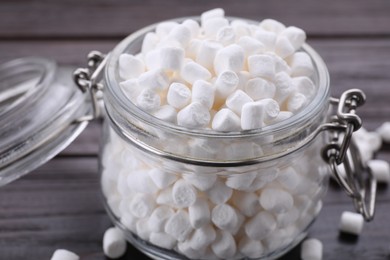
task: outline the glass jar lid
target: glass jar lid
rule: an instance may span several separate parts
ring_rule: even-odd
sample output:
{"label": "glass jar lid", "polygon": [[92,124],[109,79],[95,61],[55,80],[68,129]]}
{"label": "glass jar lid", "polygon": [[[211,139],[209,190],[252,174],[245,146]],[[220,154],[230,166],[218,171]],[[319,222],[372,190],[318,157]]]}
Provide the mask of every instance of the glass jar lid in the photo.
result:
{"label": "glass jar lid", "polygon": [[30,57],[14,60],[0,65],[0,187],[30,172],[43,164],[65,149],[83,130],[87,126],[87,121],[78,121],[76,120],[89,113],[90,107],[86,102],[85,97],[72,81],[72,72],[74,68],[66,67],[57,67],[56,63],[48,59]]}

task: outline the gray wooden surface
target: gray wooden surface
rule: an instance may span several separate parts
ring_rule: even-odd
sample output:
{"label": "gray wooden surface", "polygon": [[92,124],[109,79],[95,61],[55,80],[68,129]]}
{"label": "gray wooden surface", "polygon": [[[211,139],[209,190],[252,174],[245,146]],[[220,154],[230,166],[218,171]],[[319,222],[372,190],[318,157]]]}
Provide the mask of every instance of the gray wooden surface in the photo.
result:
{"label": "gray wooden surface", "polygon": [[[124,36],[142,27],[165,19],[198,14],[213,7],[224,7],[228,15],[260,20],[269,17],[277,19],[289,25],[296,25],[308,32],[308,41],[322,56],[330,71],[332,93],[336,96],[348,88],[362,88],[368,96],[367,104],[360,111],[366,128],[373,130],[385,121],[390,121],[390,0],[290,1],[257,1],[253,0],[237,1],[193,0],[189,1],[169,0],[162,1],[156,0],[89,0],[85,1],[67,0],[52,1],[36,0],[1,0],[0,5],[0,62],[23,56],[41,56],[51,58],[65,65],[84,66],[87,52],[94,49],[106,52],[113,48]],[[56,248],[65,248],[75,251],[84,259],[105,259],[101,247],[102,234],[111,225],[100,200],[97,164],[100,135],[100,122],[92,122],[75,142],[53,160],[21,179],[0,189],[0,260],[27,259],[49,259]],[[382,185],[378,191],[377,212],[374,221],[365,225],[363,234],[357,238],[340,235],[338,231],[339,216],[343,210],[353,210],[351,200],[332,182],[324,201],[324,208],[316,222],[310,229],[310,236],[321,239],[324,246],[324,259],[338,260],[389,259],[390,241],[390,189]],[[130,246],[123,259],[149,259]],[[385,144],[377,157],[390,161],[390,146]],[[299,245],[281,259],[299,259]]]}

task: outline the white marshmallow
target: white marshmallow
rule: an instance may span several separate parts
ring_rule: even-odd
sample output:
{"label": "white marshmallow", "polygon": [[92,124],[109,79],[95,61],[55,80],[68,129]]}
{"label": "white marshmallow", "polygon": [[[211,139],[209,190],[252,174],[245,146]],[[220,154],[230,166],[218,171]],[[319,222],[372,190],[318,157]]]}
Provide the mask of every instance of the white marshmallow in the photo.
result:
{"label": "white marshmallow", "polygon": [[189,243],[192,249],[197,250],[203,250],[213,242],[216,238],[216,233],[213,227],[209,224],[205,225],[200,228],[196,229],[193,234],[189,240]]}
{"label": "white marshmallow", "polygon": [[368,168],[369,166],[377,182],[382,183],[389,183],[390,179],[390,169],[389,164],[387,161],[381,160],[372,160],[368,161]]}
{"label": "white marshmallow", "polygon": [[179,241],[182,242],[186,240],[192,232],[193,230],[190,223],[188,214],[186,211],[182,210],[178,210],[175,214],[168,219],[165,226],[165,232],[173,237]]}
{"label": "white marshmallow", "polygon": [[188,208],[190,222],[193,228],[197,229],[202,227],[210,222],[210,211],[209,206],[207,201],[203,198],[198,197],[195,203]]}
{"label": "white marshmallow", "polygon": [[249,237],[243,236],[245,237],[242,237],[238,245],[238,249],[243,255],[247,257],[256,259],[262,257],[264,253],[264,248],[263,244],[259,241],[254,240],[247,238]]}
{"label": "white marshmallow", "polygon": [[167,220],[175,213],[173,209],[171,207],[165,206],[160,206],[156,208],[155,208],[151,214],[148,220],[148,224],[149,228],[152,232],[160,232],[164,231],[164,227]]}
{"label": "white marshmallow", "polygon": [[245,190],[249,188],[253,182],[256,177],[256,173],[252,172],[248,173],[247,172],[243,173],[237,172],[232,172],[232,174],[228,176],[226,182],[225,182],[227,186],[233,189],[240,190]]}
{"label": "white marshmallow", "polygon": [[288,58],[288,63],[291,68],[291,75],[294,77],[301,76],[305,76],[309,77],[313,74],[315,70],[312,61],[310,57],[307,53],[303,52],[296,52]]}
{"label": "white marshmallow", "polygon": [[274,50],[274,48],[277,36],[276,33],[268,31],[262,29],[258,29],[253,33],[254,38],[261,42],[265,46],[266,50]]}
{"label": "white marshmallow", "polygon": [[244,49],[240,46],[236,44],[232,44],[219,50],[216,54],[214,61],[214,70],[217,75],[225,71],[229,71],[238,72],[242,70],[243,70],[244,65],[245,57]]}
{"label": "white marshmallow", "polygon": [[191,129],[195,129],[204,127],[208,125],[210,121],[210,115],[209,111],[206,106],[198,102],[194,102],[187,106],[181,110],[179,112],[177,116],[177,121],[179,126],[183,126]]}
{"label": "white marshmallow", "polygon": [[148,241],[152,232],[151,231],[149,228],[148,221],[147,217],[142,219],[139,219],[136,225],[136,235],[142,239]]}
{"label": "white marshmallow", "polygon": [[202,13],[200,16],[201,18],[201,22],[203,26],[207,20],[214,18],[223,18],[225,13],[224,14],[224,9],[220,8],[215,8]]}
{"label": "white marshmallow", "polygon": [[170,85],[167,95],[167,100],[168,104],[177,109],[180,109],[186,106],[190,103],[191,99],[191,90],[185,85],[181,83],[177,83],[175,82]]}
{"label": "white marshmallow", "polygon": [[190,41],[191,37],[192,34],[190,29],[186,26],[182,24],[181,24],[172,28],[168,35],[168,39],[176,41],[180,43],[182,45],[180,46],[186,47]]}
{"label": "white marshmallow", "polygon": [[156,199],[156,203],[162,205],[166,205],[174,207],[175,206],[173,201],[172,192],[172,188],[168,188],[161,190],[159,194]]}
{"label": "white marshmallow", "polygon": [[219,50],[223,48],[223,45],[220,43],[207,40],[205,40],[200,43],[199,48],[196,55],[196,62],[198,63],[209,70],[209,71],[213,71],[214,69],[214,61],[216,54]]}
{"label": "white marshmallow", "polygon": [[248,57],[252,55],[262,53],[265,51],[265,47],[264,46],[261,42],[257,40],[252,37],[248,36],[242,36],[237,42],[237,44],[241,46],[244,50],[246,57]]}
{"label": "white marshmallow", "polygon": [[293,84],[290,76],[285,72],[280,72],[276,74],[275,78],[275,82],[276,92],[274,98],[279,104],[282,104],[288,97],[292,92],[293,90]]}
{"label": "white marshmallow", "polygon": [[196,81],[195,81],[192,87],[192,102],[198,102],[202,104],[209,109],[211,109],[214,103],[215,91],[215,90],[214,86],[210,83],[206,81],[202,80],[198,80]]}
{"label": "white marshmallow", "polygon": [[278,173],[278,177],[276,179],[277,182],[281,184],[284,188],[290,191],[294,191],[298,186],[300,182],[302,177],[299,175],[293,167],[288,167],[284,169],[280,169]]}
{"label": "white marshmallow", "polygon": [[276,90],[276,88],[274,84],[273,83],[258,77],[256,78],[250,79],[246,84],[245,89],[246,93],[254,100],[257,100],[267,98],[273,98],[275,94]]}
{"label": "white marshmallow", "polygon": [[349,233],[355,235],[359,235],[361,232],[363,228],[364,222],[363,216],[361,214],[345,211],[344,211],[341,216],[339,228],[341,232]]}
{"label": "white marshmallow", "polygon": [[195,250],[191,248],[190,242],[189,240],[185,240],[187,241],[177,243],[177,248],[180,253],[185,255],[187,258],[192,259],[198,259],[205,253],[199,250]]}
{"label": "white marshmallow", "polygon": [[72,252],[68,250],[62,249],[57,249],[53,254],[51,258],[51,260],[79,260],[80,258],[79,256]]}
{"label": "white marshmallow", "polygon": [[156,70],[161,68],[161,54],[159,50],[160,49],[152,49],[152,50],[145,54],[145,65],[148,70]]}
{"label": "white marshmallow", "polygon": [[229,24],[228,20],[224,18],[220,17],[217,17],[208,19],[203,23],[202,22],[202,27],[206,36],[207,37],[214,38],[221,27],[222,28],[228,26]]}
{"label": "white marshmallow", "polygon": [[244,159],[252,158],[260,156],[263,154],[261,147],[251,142],[233,142],[226,145],[224,150],[222,154],[224,154],[222,158],[227,159],[233,160]]}
{"label": "white marshmallow", "polygon": [[239,77],[239,82],[237,88],[243,90],[244,90],[245,87],[248,80],[250,80],[252,78],[249,72],[245,71],[241,71],[237,73],[238,79]]}
{"label": "white marshmallow", "polygon": [[146,88],[147,89],[143,89],[136,99],[136,103],[138,107],[146,111],[154,111],[158,109],[160,107],[161,101],[160,97],[154,90]]}
{"label": "white marshmallow", "polygon": [[278,115],[272,122],[273,123],[281,122],[291,117],[292,115],[293,117],[293,113],[289,111],[280,111]]}
{"label": "white marshmallow", "polygon": [[211,219],[214,224],[214,225],[223,230],[232,231],[237,226],[238,222],[238,217],[234,208],[233,208],[227,204],[220,204],[216,206],[212,209],[211,215]]}
{"label": "white marshmallow", "polygon": [[217,205],[220,204],[222,204],[229,200],[233,192],[231,188],[227,187],[221,180],[217,180],[214,184],[210,189],[206,191],[206,193],[210,201]]}
{"label": "white marshmallow", "polygon": [[156,70],[151,70],[143,73],[139,76],[138,81],[139,79],[139,85],[143,88],[148,88],[152,90],[160,90],[167,89],[169,85],[169,79],[167,75],[163,70],[159,69],[154,69]]}
{"label": "white marshmallow", "polygon": [[[186,58],[188,58],[194,60],[196,59],[198,52],[203,41],[197,38],[192,38],[187,46],[186,51]],[[196,62],[200,63],[197,61],[196,61]],[[204,66],[204,67],[208,68],[205,66]],[[203,66],[202,63],[201,65]]]}
{"label": "white marshmallow", "polygon": [[150,32],[146,34],[143,41],[141,49],[141,53],[143,54],[144,58],[146,54],[150,51],[156,48],[157,45],[160,39],[159,38],[156,33]]}
{"label": "white marshmallow", "polygon": [[248,94],[243,91],[239,89],[238,89],[228,96],[226,100],[226,106],[231,110],[238,115],[241,115],[241,111],[244,104],[251,102],[253,102],[253,100]]}
{"label": "white marshmallow", "polygon": [[120,217],[121,215],[120,207],[121,197],[120,195],[114,194],[116,195],[112,195],[107,198],[107,202],[109,206],[110,210],[111,209],[115,216]]}
{"label": "white marshmallow", "polygon": [[254,240],[262,240],[274,231],[276,227],[276,223],[275,219],[272,214],[266,211],[261,211],[263,212],[260,212],[245,223],[245,232],[249,238],[253,239]]}
{"label": "white marshmallow", "polygon": [[128,80],[120,82],[119,84],[121,88],[124,92],[127,97],[133,102],[135,102],[136,99],[139,95],[142,89],[139,85],[138,83],[138,79],[128,79]]}
{"label": "white marshmallow", "polygon": [[290,210],[293,206],[294,202],[293,198],[290,193],[287,192],[283,190],[274,188],[265,188],[261,193],[259,200],[260,204],[264,209],[278,214],[279,213],[284,213]]}
{"label": "white marshmallow", "polygon": [[321,242],[317,239],[311,238],[312,239],[307,239],[302,243],[301,252],[301,259],[304,260],[322,260],[323,250],[323,246]]}
{"label": "white marshmallow", "polygon": [[297,221],[300,215],[300,213],[297,208],[293,207],[288,211],[284,213],[278,214],[276,215],[277,225],[280,228],[285,228]]}
{"label": "white marshmallow", "polygon": [[251,35],[251,31],[247,22],[243,21],[244,20],[234,19],[236,20],[232,20],[231,23],[232,28],[233,28],[236,35],[238,37],[250,36]]}
{"label": "white marshmallow", "polygon": [[236,36],[234,30],[231,26],[224,26],[217,31],[216,36],[216,41],[221,43],[226,46],[227,45],[234,43],[235,41]]}
{"label": "white marshmallow", "polygon": [[158,187],[155,184],[146,170],[139,170],[132,172],[128,175],[127,180],[127,184],[131,192],[136,192],[149,194],[153,194],[158,191]]}
{"label": "white marshmallow", "polygon": [[189,83],[192,84],[197,80],[207,80],[211,78],[211,73],[205,68],[199,64],[191,61],[184,65],[181,71],[181,75],[184,80]]}
{"label": "white marshmallow", "polygon": [[265,78],[271,80],[275,77],[275,60],[272,56],[268,55],[260,54],[256,54],[248,57],[248,65],[249,73],[254,77],[260,77]]}
{"label": "white marshmallow", "polygon": [[156,205],[155,203],[155,199],[151,196],[146,194],[136,194],[132,199],[129,206],[130,212],[132,214],[136,217],[140,218],[144,218],[150,215],[153,211]]}
{"label": "white marshmallow", "polygon": [[304,31],[301,29],[294,26],[290,26],[285,29],[286,30],[281,31],[279,36],[285,36],[291,43],[294,47],[296,51],[297,50],[302,47],[306,39],[306,35]]}
{"label": "white marshmallow", "polygon": [[136,226],[138,219],[138,218],[134,216],[134,215],[130,213],[126,213],[121,216],[121,222],[126,228],[132,232],[136,232]]}
{"label": "white marshmallow", "polygon": [[190,206],[194,204],[196,200],[197,197],[197,193],[195,189],[191,184],[186,181],[182,179],[177,181],[176,181],[174,185],[173,184],[172,192],[173,200],[177,208],[185,208]]}
{"label": "white marshmallow", "polygon": [[150,238],[149,239],[151,243],[159,247],[167,249],[172,249],[176,246],[177,242],[177,240],[171,236],[163,232],[155,233],[154,232],[150,234]]}
{"label": "white marshmallow", "polygon": [[156,30],[156,35],[161,38],[165,37],[169,34],[171,30],[177,26],[178,26],[178,24],[177,22],[169,21],[165,21],[167,22],[162,22],[158,24],[157,23]]}
{"label": "white marshmallow", "polygon": [[176,123],[177,117],[177,112],[175,108],[169,105],[163,105],[157,110],[153,113],[154,116],[166,122],[175,123]]}
{"label": "white marshmallow", "polygon": [[294,47],[290,41],[286,36],[279,36],[276,41],[275,49],[275,53],[281,57],[281,58],[285,58],[291,55],[295,52],[295,48]]}
{"label": "white marshmallow", "polygon": [[292,79],[292,83],[295,91],[296,91],[299,93],[303,94],[308,98],[309,98],[313,97],[316,91],[316,88],[314,84],[310,78],[306,77],[295,77],[293,78]]}
{"label": "white marshmallow", "polygon": [[189,175],[184,175],[183,178],[194,186],[198,189],[202,191],[205,191],[209,189],[213,186],[217,179],[217,175],[215,174],[187,174]]}
{"label": "white marshmallow", "polygon": [[120,55],[119,60],[119,74],[122,79],[126,80],[137,77],[142,73],[145,71],[145,65],[142,60],[132,55],[124,53]]}
{"label": "white marshmallow", "polygon": [[115,227],[113,227],[106,230],[103,237],[103,250],[105,255],[110,258],[118,258],[122,256],[126,251],[127,247],[127,243],[123,234],[122,231]]}
{"label": "white marshmallow", "polygon": [[308,102],[306,97],[304,94],[298,93],[296,93],[294,94],[288,98],[287,103],[287,107],[288,111],[295,113],[303,108],[306,104]]}
{"label": "white marshmallow", "polygon": [[235,207],[243,214],[248,217],[252,217],[253,216],[261,210],[260,203],[259,205],[258,197],[255,193],[249,192],[239,192],[235,191],[234,195],[232,197],[232,202]]}
{"label": "white marshmallow", "polygon": [[149,176],[157,187],[161,189],[165,189],[166,188],[177,180],[177,176],[174,174],[163,170],[158,168],[154,168],[148,171]]}
{"label": "white marshmallow", "polygon": [[275,71],[276,73],[283,72],[287,73],[289,76],[291,73],[291,69],[285,60],[278,56],[279,55],[273,54],[272,52],[270,53],[266,53],[268,54],[274,58],[275,62]]}
{"label": "white marshmallow", "polygon": [[233,237],[229,232],[221,230],[222,231],[217,231],[217,236],[215,241],[211,244],[211,248],[215,255],[223,259],[232,259],[233,257],[236,253],[236,245],[235,241]]}
{"label": "white marshmallow", "polygon": [[238,78],[237,74],[232,71],[222,71],[218,76],[214,84],[214,85],[216,89],[216,97],[224,99],[228,96],[236,89],[239,82],[239,78]]}
{"label": "white marshmallow", "polygon": [[279,105],[275,100],[268,98],[254,102],[245,104],[242,109],[241,120],[241,126],[243,130],[248,130],[257,128],[261,128],[264,124],[269,122],[276,118],[280,111]]}
{"label": "white marshmallow", "polygon": [[264,20],[260,22],[259,26],[263,29],[267,31],[273,32],[277,34],[278,34],[284,30],[285,29],[286,29],[285,25],[280,22],[273,19],[264,19]]}
{"label": "white marshmallow", "polygon": [[166,46],[167,47],[162,47],[160,50],[160,67],[163,69],[175,71],[179,71],[181,68],[184,62],[184,56],[185,54],[183,49],[182,48]]}
{"label": "white marshmallow", "polygon": [[200,27],[198,22],[192,19],[185,19],[187,20],[183,21],[182,25],[187,27],[190,30],[191,34],[191,39],[197,38],[200,30]]}
{"label": "white marshmallow", "polygon": [[381,137],[384,142],[389,143],[390,141],[390,122],[384,122],[381,126],[376,129],[376,131]]}
{"label": "white marshmallow", "polygon": [[241,129],[240,122],[240,118],[232,111],[229,109],[226,108],[219,110],[214,116],[212,123],[212,129],[218,131],[225,132],[229,132],[238,131]]}

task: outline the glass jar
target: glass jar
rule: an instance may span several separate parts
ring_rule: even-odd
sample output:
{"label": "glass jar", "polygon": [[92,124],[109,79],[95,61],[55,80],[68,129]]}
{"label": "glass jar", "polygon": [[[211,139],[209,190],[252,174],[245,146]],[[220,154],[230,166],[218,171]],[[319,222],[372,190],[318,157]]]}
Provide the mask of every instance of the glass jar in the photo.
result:
{"label": "glass jar", "polygon": [[124,231],[128,240],[137,248],[154,259],[220,259],[269,259],[276,258],[285,253],[304,238],[308,228],[321,210],[321,200],[327,188],[330,169],[328,165],[321,157],[321,150],[325,143],[325,137],[318,132],[326,121],[329,108],[329,80],[327,68],[317,53],[305,43],[302,50],[308,53],[312,59],[316,72],[313,79],[318,88],[310,104],[297,114],[286,120],[257,130],[229,133],[222,133],[209,130],[192,130],[164,122],[141,110],[128,99],[119,86],[118,60],[121,53],[136,54],[140,52],[144,36],[155,29],[155,24],[134,33],[122,41],[112,52],[107,60],[104,78],[104,101],[106,109],[103,144],[100,163],[101,181],[106,208],[114,223]]}

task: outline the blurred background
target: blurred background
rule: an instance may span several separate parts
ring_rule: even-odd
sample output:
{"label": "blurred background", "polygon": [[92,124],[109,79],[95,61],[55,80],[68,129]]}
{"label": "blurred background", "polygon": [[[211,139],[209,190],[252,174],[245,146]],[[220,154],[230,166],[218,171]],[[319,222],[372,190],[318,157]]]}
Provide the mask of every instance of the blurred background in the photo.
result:
{"label": "blurred background", "polygon": [[[269,0],[265,1],[251,0],[180,0],[58,0],[54,1],[34,0],[0,0],[0,63],[16,58],[28,56],[39,56],[53,59],[61,65],[85,66],[87,53],[93,49],[107,53],[127,35],[147,25],[171,18],[197,15],[209,9],[223,7],[227,15],[259,20],[270,18],[299,27],[307,32],[308,42],[323,58],[329,69],[331,80],[331,92],[335,96],[350,88],[360,88],[367,93],[367,103],[359,112],[364,122],[363,126],[372,131],[390,118],[390,0],[343,0],[321,1],[304,0],[296,1]],[[100,200],[97,158],[99,149],[100,131],[100,121],[91,122],[78,139],[53,160],[21,179],[0,189],[0,259],[49,259],[56,248],[64,248],[74,251],[84,259],[105,259],[101,247],[102,234],[111,225]],[[338,224],[341,212],[345,210],[353,210],[352,202],[334,182],[329,189],[321,215],[310,229],[309,236],[318,238],[324,243],[324,259],[371,259],[389,259],[390,239],[390,225],[387,218],[390,213],[390,190],[385,186],[379,186],[376,217],[372,223],[366,224],[360,238],[339,235]],[[130,246],[127,255],[120,259],[149,259]],[[377,157],[390,161],[390,146],[385,144]],[[299,246],[281,259],[299,259]]]}

